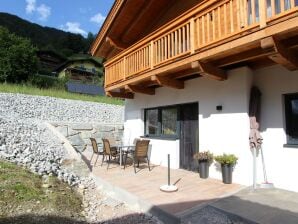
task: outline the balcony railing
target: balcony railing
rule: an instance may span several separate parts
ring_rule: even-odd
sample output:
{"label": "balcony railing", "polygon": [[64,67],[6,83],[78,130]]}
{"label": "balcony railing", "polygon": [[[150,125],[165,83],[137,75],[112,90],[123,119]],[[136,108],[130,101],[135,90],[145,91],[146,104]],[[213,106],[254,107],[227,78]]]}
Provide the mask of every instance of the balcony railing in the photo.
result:
{"label": "balcony railing", "polygon": [[130,78],[146,71],[151,70],[181,57],[185,57],[213,44],[223,41],[258,27],[264,27],[267,23],[296,11],[298,7],[298,0],[209,0],[203,2],[194,9],[176,19],[166,26],[162,27],[132,46],[110,60],[105,65],[105,85],[106,87]]}

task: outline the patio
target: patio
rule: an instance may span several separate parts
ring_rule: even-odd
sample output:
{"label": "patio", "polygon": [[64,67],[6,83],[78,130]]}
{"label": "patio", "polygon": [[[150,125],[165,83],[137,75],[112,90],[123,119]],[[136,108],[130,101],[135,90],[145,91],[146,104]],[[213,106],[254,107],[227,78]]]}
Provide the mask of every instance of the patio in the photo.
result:
{"label": "patio", "polygon": [[125,170],[116,163],[111,163],[108,171],[106,168],[107,164],[105,163],[101,167],[101,157],[99,157],[97,164],[93,166],[95,159],[94,157],[90,167],[91,152],[86,151],[83,154],[85,160],[88,164],[95,179],[98,185],[102,187],[107,192],[120,200],[123,200],[127,203],[138,208],[144,212],[148,212],[163,218],[171,223],[188,213],[203,206],[222,198],[230,195],[239,191],[243,186],[236,184],[223,184],[220,180],[210,179],[200,179],[199,174],[197,173],[184,170],[171,170],[171,183],[178,187],[178,192],[169,193],[161,192],[159,187],[167,183],[167,168],[155,165],[151,165],[151,171],[149,171],[147,165],[143,162],[135,175],[132,165],[128,165]]}

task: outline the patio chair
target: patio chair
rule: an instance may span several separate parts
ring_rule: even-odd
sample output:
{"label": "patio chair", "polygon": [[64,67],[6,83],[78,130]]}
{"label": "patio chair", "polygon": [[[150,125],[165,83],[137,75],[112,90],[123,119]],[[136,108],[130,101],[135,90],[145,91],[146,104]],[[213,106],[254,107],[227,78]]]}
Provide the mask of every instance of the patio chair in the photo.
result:
{"label": "patio chair", "polygon": [[111,147],[110,144],[109,140],[104,138],[102,139],[103,143],[103,162],[105,157],[108,157],[107,164],[108,164],[107,167],[108,170],[110,163],[113,158],[118,159],[116,158],[120,156],[120,154],[117,149],[116,147]]}
{"label": "patio chair", "polygon": [[[135,174],[136,172],[136,164],[137,162],[137,167],[139,167],[139,163],[141,159],[142,160],[146,159],[148,164],[149,172],[150,170],[150,161],[148,156],[148,152],[149,144],[150,140],[137,140],[136,142],[135,149],[133,152],[132,157],[134,169]],[[126,155],[124,164],[124,168],[125,170],[128,155]]]}
{"label": "patio chair", "polygon": [[103,154],[105,153],[103,151],[99,151],[98,146],[98,145],[95,138],[90,138],[92,146],[93,152],[90,160],[90,164],[92,160],[94,155],[97,155],[96,162],[95,160],[94,166],[96,165],[99,155],[102,155],[103,156],[102,163],[103,163],[104,158]]}

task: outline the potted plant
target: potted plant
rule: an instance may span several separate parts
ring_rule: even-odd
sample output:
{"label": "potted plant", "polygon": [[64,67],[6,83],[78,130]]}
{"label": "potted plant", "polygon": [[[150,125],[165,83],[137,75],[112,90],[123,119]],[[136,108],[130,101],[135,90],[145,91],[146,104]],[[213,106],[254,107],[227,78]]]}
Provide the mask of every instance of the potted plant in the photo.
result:
{"label": "potted plant", "polygon": [[210,165],[213,161],[213,154],[208,151],[202,151],[204,152],[199,152],[195,153],[193,157],[198,160],[199,166],[199,170],[200,178],[201,178],[205,179],[209,177],[209,167]]}
{"label": "potted plant", "polygon": [[232,175],[233,169],[237,162],[238,158],[233,154],[225,154],[225,153],[222,155],[216,156],[215,159],[217,162],[221,164],[222,174],[223,183],[227,184],[231,184],[232,182]]}

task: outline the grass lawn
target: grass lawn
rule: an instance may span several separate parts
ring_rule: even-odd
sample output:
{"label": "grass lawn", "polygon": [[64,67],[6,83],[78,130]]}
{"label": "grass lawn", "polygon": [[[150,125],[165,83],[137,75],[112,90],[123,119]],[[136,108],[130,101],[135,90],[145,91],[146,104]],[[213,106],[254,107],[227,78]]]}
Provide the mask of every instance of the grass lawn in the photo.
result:
{"label": "grass lawn", "polygon": [[[20,215],[28,215],[32,217],[35,215],[50,215],[58,217],[82,217],[81,215],[82,209],[80,196],[66,184],[61,182],[55,177],[50,177],[46,181],[39,176],[32,173],[25,169],[8,162],[0,161],[0,223],[4,223],[4,219],[9,219],[13,223],[17,220]],[[23,223],[36,223],[32,221],[23,220]]]}
{"label": "grass lawn", "polygon": [[11,93],[18,93],[32,95],[47,96],[59,98],[66,99],[78,100],[95,102],[111,104],[119,105],[123,105],[124,104],[122,100],[117,99],[104,96],[92,96],[83,94],[71,93],[63,90],[53,89],[41,89],[31,86],[24,85],[10,84],[4,84],[0,83],[0,92]]}

